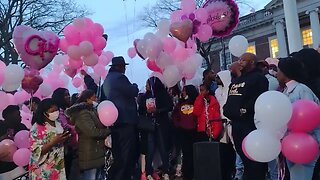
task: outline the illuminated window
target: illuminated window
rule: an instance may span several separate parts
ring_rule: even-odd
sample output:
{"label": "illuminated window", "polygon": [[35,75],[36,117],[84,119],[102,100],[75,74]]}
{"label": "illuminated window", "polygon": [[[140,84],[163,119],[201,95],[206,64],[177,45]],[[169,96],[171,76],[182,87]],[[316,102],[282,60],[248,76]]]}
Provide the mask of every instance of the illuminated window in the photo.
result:
{"label": "illuminated window", "polygon": [[269,43],[270,53],[272,58],[277,58],[279,53],[279,51],[278,40],[274,37],[272,38],[270,38]]}
{"label": "illuminated window", "polygon": [[309,46],[313,44],[312,34],[312,30],[310,29],[304,29],[306,30],[302,30],[303,45],[305,46]]}
{"label": "illuminated window", "polygon": [[256,48],[254,43],[250,44],[249,45],[246,52],[254,54],[256,54]]}

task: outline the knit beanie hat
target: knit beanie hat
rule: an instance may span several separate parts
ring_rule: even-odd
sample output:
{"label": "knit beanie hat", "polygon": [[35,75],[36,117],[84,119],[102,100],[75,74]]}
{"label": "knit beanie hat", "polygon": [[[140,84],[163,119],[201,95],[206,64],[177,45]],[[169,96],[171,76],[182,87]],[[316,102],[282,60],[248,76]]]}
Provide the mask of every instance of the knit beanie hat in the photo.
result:
{"label": "knit beanie hat", "polygon": [[280,58],[279,61],[278,67],[289,79],[297,81],[301,83],[304,83],[306,79],[306,75],[305,71],[304,66],[300,61],[292,57],[289,57],[285,58]]}

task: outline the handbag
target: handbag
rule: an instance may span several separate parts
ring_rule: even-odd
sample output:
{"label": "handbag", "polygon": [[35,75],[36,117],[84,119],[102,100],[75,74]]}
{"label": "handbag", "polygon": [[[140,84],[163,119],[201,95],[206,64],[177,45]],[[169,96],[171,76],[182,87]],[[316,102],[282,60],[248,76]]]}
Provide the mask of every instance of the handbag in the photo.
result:
{"label": "handbag", "polygon": [[155,120],[154,118],[150,118],[146,116],[139,116],[138,129],[140,130],[152,132],[155,130]]}

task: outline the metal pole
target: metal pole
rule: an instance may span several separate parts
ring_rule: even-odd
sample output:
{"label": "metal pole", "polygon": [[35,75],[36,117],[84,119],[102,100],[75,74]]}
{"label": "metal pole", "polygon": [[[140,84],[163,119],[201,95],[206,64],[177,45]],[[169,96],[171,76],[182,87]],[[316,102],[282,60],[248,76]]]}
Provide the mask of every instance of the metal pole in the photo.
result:
{"label": "metal pole", "polygon": [[227,64],[226,53],[226,49],[223,37],[221,37],[221,41],[222,49],[223,53],[222,51],[223,55],[222,53],[223,63],[224,63],[223,66],[223,70],[227,70]]}

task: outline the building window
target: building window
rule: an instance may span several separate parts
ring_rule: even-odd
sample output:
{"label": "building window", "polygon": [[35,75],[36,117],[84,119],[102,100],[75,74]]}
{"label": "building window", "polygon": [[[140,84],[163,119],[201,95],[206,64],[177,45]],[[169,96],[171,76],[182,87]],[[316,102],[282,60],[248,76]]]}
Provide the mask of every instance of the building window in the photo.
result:
{"label": "building window", "polygon": [[226,65],[227,69],[229,65],[232,64],[232,57],[231,53],[227,50],[226,49],[225,54],[226,61],[224,61],[223,51],[220,51],[220,64],[221,70],[224,70],[224,67],[225,63],[223,62],[226,62],[227,66]]}
{"label": "building window", "polygon": [[269,39],[269,42],[270,54],[272,58],[277,58],[279,53],[279,50],[278,41],[276,37],[273,37]]}
{"label": "building window", "polygon": [[309,46],[309,47],[313,44],[312,31],[309,27],[308,29],[306,29],[302,30],[302,34],[303,44],[305,46]]}
{"label": "building window", "polygon": [[246,52],[254,54],[256,54],[256,50],[255,43],[250,43],[248,47]]}

